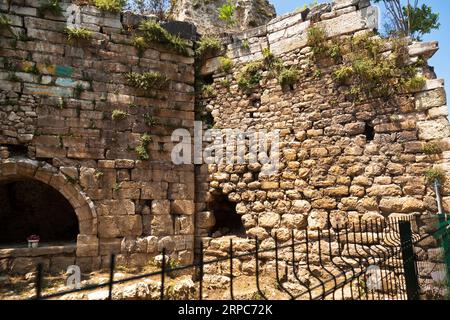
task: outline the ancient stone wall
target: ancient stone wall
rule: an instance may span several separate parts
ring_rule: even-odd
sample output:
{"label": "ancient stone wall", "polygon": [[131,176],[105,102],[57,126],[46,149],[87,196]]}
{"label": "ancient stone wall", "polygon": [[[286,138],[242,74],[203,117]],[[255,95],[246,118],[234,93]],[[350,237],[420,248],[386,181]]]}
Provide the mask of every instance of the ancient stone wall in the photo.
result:
{"label": "ancient stone wall", "polygon": [[[449,170],[449,127],[443,80],[438,80],[425,62],[416,71],[427,79],[421,88],[396,92],[395,97],[354,100],[349,96],[346,85],[337,83],[334,72],[342,66],[342,61],[314,58],[314,48],[308,43],[308,29],[323,28],[328,39],[347,39],[360,36],[378,27],[378,10],[367,1],[350,1],[346,0],[318,6],[310,11],[289,14],[275,19],[265,26],[228,37],[226,56],[235,64],[229,72],[222,72],[220,58],[211,58],[204,61],[201,71],[204,75],[213,74],[214,82],[202,99],[203,110],[210,113],[214,119],[214,129],[238,128],[244,130],[280,130],[281,140],[280,150],[281,166],[277,174],[261,175],[261,165],[241,165],[213,164],[199,169],[198,181],[208,179],[208,184],[199,185],[197,198],[200,203],[197,221],[205,221],[197,227],[197,233],[210,257],[226,256],[230,237],[211,238],[211,228],[214,224],[214,213],[207,209],[216,194],[225,194],[236,206],[236,212],[240,215],[248,237],[262,239],[261,248],[273,247],[276,236],[281,244],[291,241],[291,229],[297,241],[304,240],[306,230],[329,229],[336,230],[340,224],[379,221],[394,217],[416,216],[419,221],[414,230],[424,237],[430,229],[429,217],[437,212],[434,192],[425,175],[430,168],[440,166],[448,177]],[[237,81],[241,73],[251,62],[265,60],[268,56],[280,59],[285,68],[295,67],[299,72],[298,81],[284,88],[278,78],[265,69],[258,84],[250,91],[242,90]],[[408,41],[406,47],[406,60],[412,63],[420,58],[426,62],[439,47],[436,42],[424,43]],[[421,260],[427,260],[427,252],[434,257],[435,240],[431,236],[416,249]],[[246,252],[254,247],[254,241],[234,237],[240,252]],[[238,261],[235,269],[247,273],[254,272],[255,261]],[[450,185],[448,180],[442,187],[445,211],[450,209]],[[227,273],[227,263],[211,267],[210,273]],[[437,144],[439,151],[432,154],[425,149],[431,144]],[[267,268],[273,268],[272,258],[269,254]],[[384,54],[388,57],[393,47],[388,45]],[[338,245],[333,235],[333,246]]]}
{"label": "ancient stone wall", "polygon": [[[1,1],[0,10],[11,23],[10,28],[2,28],[0,40],[0,145],[2,149],[2,159],[0,163],[0,181],[25,178],[34,179],[50,185],[68,199],[77,214],[80,230],[77,241],[76,262],[85,271],[99,268],[108,264],[110,254],[116,253],[119,265],[144,265],[164,247],[176,258],[185,264],[193,261],[194,207],[194,167],[189,165],[176,166],[172,164],[170,154],[172,149],[171,134],[174,128],[192,128],[194,117],[194,61],[191,41],[186,54],[177,53],[163,45],[155,44],[140,55],[131,43],[133,31],[142,18],[128,14],[116,14],[103,12],[91,6],[75,6],[67,2],[61,4],[63,15],[39,14],[39,0]],[[167,87],[146,92],[132,87],[126,82],[125,73],[132,72],[159,72],[170,80]],[[65,30],[69,22],[79,22],[78,27],[92,31],[90,40],[68,40]],[[22,271],[24,263],[13,263],[17,253],[2,252],[2,269]],[[149,159],[142,160],[137,150],[146,134],[152,139],[144,147]],[[62,261],[52,260],[63,269],[76,261],[72,259]],[[49,266],[48,252],[44,251],[39,259]],[[26,262],[31,265],[38,258],[32,258]],[[25,243],[27,239],[16,239]]]}
{"label": "ancient stone wall", "polygon": [[[282,244],[290,241],[293,230],[296,241],[304,239],[307,232],[312,232],[310,241],[317,241],[317,229],[331,229],[331,246],[339,247],[334,230],[342,224],[377,221],[398,217],[418,217],[413,230],[423,236],[430,232],[429,217],[437,212],[434,193],[424,174],[435,165],[449,172],[449,140],[446,99],[442,80],[438,80],[426,62],[438,48],[436,42],[424,43],[405,40],[403,56],[409,64],[423,62],[416,71],[427,79],[420,88],[398,92],[387,99],[350,96],[348,84],[336,82],[335,72],[341,68],[348,52],[339,59],[315,58],[315,49],[308,40],[308,31],[314,28],[324,30],[327,39],[354,39],[378,27],[378,10],[366,0],[342,0],[276,18],[263,26],[225,37],[226,53],[234,67],[224,72],[219,56],[195,63],[192,41],[186,54],[179,54],[161,44],[153,44],[141,52],[132,45],[133,30],[142,18],[128,14],[110,14],[89,6],[75,7],[63,2],[63,16],[38,15],[39,2],[34,0],[13,0],[9,6],[2,2],[0,10],[11,22],[11,29],[1,29],[0,114],[0,183],[25,179],[34,179],[45,183],[62,194],[74,208],[80,231],[76,245],[43,250],[0,251],[1,269],[20,272],[38,261],[53,270],[74,262],[86,270],[107,266],[110,253],[116,253],[119,265],[144,266],[164,248],[181,263],[191,263],[194,258],[194,246],[202,242],[209,258],[227,255],[230,235],[234,238],[237,252],[247,252],[253,249],[255,236],[261,241],[261,249],[273,247],[275,236]],[[195,81],[212,77],[213,83],[199,99],[199,116],[212,116],[214,129],[280,130],[280,165],[276,174],[264,174],[261,164],[173,165],[171,134],[175,128],[185,128],[192,132],[194,127]],[[284,71],[294,67],[298,72],[297,80],[282,87],[279,75],[266,68],[252,90],[243,90],[238,83],[239,76],[248,64],[269,59]],[[228,198],[231,207],[241,218],[245,235],[228,234],[217,225],[213,203],[224,196]],[[169,79],[169,86],[148,92],[131,87],[124,76],[130,72],[158,71]],[[93,32],[90,41],[69,41],[64,31],[68,22],[79,17],[81,26]],[[430,237],[415,250],[422,261],[430,257],[437,263],[434,239]],[[236,271],[251,275],[256,264],[251,260],[237,261]],[[450,209],[450,182],[448,178],[442,188],[445,211]],[[273,270],[273,254],[266,254],[263,268]],[[206,270],[211,273],[227,273],[225,263]],[[385,44],[384,55],[392,55],[395,44]],[[369,245],[389,245],[376,240]],[[310,247],[317,251],[317,242]]]}

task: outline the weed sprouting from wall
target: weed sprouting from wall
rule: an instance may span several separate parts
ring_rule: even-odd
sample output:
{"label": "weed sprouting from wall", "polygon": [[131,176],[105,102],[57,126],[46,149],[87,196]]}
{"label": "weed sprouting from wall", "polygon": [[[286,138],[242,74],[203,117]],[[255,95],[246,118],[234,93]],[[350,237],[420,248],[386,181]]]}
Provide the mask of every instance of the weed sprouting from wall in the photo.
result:
{"label": "weed sprouting from wall", "polygon": [[129,116],[130,115],[126,112],[122,110],[121,110],[116,109],[112,111],[112,115],[111,116],[112,120],[117,121],[123,120]]}
{"label": "weed sprouting from wall", "polygon": [[89,30],[85,28],[79,28],[67,27],[63,30],[66,35],[68,40],[71,41],[87,41],[91,39],[92,37],[92,32]]}
{"label": "weed sprouting from wall", "polygon": [[160,89],[166,87],[170,81],[165,76],[158,72],[143,72],[145,73],[130,72],[125,75],[126,80],[129,85],[136,88],[145,90],[156,89]]}
{"label": "weed sprouting from wall", "polygon": [[422,148],[423,153],[430,155],[440,154],[443,152],[441,147],[437,143],[433,142],[428,142],[430,143],[426,143]]}
{"label": "weed sprouting from wall", "polygon": [[342,65],[334,71],[333,76],[338,85],[344,85],[349,87],[347,94],[354,100],[377,98],[389,99],[395,94],[420,90],[427,79],[417,74],[418,63],[409,63],[408,59],[407,40],[394,40],[390,50],[388,43],[389,39],[383,39],[371,33],[366,33],[343,39],[334,39],[327,40],[325,30],[313,26],[308,31],[308,44],[312,49],[314,60],[317,62],[323,59],[332,59],[336,62],[342,61]]}
{"label": "weed sprouting from wall", "polygon": [[143,134],[140,139],[140,143],[135,149],[139,159],[142,160],[149,160],[149,158],[148,149],[147,151],[148,146],[152,140],[151,136],[150,135],[146,133],[147,134]]}

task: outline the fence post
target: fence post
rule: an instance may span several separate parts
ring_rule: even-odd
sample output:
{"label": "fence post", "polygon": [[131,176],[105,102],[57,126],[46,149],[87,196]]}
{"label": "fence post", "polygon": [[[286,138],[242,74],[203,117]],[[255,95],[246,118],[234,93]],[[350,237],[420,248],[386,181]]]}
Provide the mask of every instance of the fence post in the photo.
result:
{"label": "fence post", "polygon": [[407,295],[407,300],[415,300],[419,299],[419,286],[414,257],[412,238],[411,225],[410,221],[399,221],[399,226],[403,263],[405,279]]}
{"label": "fence post", "polygon": [[37,300],[41,299],[42,293],[42,281],[43,267],[42,263],[37,264],[35,284],[36,294],[36,300]]}
{"label": "fence post", "polygon": [[108,300],[112,300],[112,295],[114,278],[115,264],[115,256],[113,253],[110,258],[110,271],[108,289]]}

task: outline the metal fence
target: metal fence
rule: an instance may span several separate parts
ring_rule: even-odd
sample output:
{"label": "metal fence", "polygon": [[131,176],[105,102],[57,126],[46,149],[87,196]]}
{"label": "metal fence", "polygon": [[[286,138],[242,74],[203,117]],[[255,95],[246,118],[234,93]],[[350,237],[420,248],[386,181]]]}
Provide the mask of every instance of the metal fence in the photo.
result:
{"label": "metal fence", "polygon": [[[81,288],[43,295],[42,291],[43,275],[42,265],[38,265],[37,270],[35,299],[54,299],[68,294],[108,288],[108,299],[113,299],[113,289],[119,285],[156,276],[160,279],[159,298],[162,300],[166,299],[166,283],[168,274],[189,270],[195,275],[197,288],[197,299],[202,300],[205,296],[204,280],[206,267],[212,264],[229,262],[229,297],[234,300],[236,293],[234,285],[239,276],[235,270],[233,262],[237,259],[255,259],[254,280],[259,299],[268,299],[267,293],[261,286],[261,279],[268,276],[261,273],[261,263],[268,260],[263,257],[267,254],[274,256],[275,270],[271,276],[276,283],[279,291],[283,293],[287,299],[330,300],[384,300],[388,299],[403,300],[419,299],[420,293],[417,263],[414,252],[414,245],[434,235],[429,234],[422,237],[414,232],[414,220],[403,218],[402,219],[372,220],[356,223],[348,223],[342,228],[320,230],[305,232],[302,241],[295,240],[294,230],[291,231],[291,240],[283,243],[274,238],[274,247],[261,249],[259,239],[254,239],[254,250],[243,253],[236,252],[232,238],[230,242],[227,256],[213,259],[206,255],[202,245],[196,262],[187,266],[171,267],[168,262],[168,256],[165,249],[161,251],[162,256],[160,270],[118,280],[114,278],[116,267],[115,255],[110,256],[109,281],[97,284],[87,285]],[[434,233],[439,234],[446,226],[440,226]]]}

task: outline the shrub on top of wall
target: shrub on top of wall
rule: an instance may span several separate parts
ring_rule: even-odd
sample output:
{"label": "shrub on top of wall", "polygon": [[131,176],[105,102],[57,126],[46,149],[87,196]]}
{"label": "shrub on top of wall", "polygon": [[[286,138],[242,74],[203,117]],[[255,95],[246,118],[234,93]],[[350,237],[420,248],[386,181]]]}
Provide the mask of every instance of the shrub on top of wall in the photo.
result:
{"label": "shrub on top of wall", "polygon": [[197,44],[198,46],[195,52],[197,56],[202,58],[209,55],[214,55],[219,54],[222,49],[222,43],[220,39],[216,37],[212,36],[204,36],[199,40]]}
{"label": "shrub on top of wall", "polygon": [[146,49],[149,45],[149,43],[154,42],[163,44],[172,50],[176,52],[184,55],[188,55],[188,45],[187,41],[183,39],[178,36],[173,35],[165,29],[158,23],[150,20],[142,21],[138,28],[141,34],[133,39],[133,43],[139,46],[138,49]]}
{"label": "shrub on top of wall", "polygon": [[93,5],[100,9],[101,10],[111,12],[118,12],[122,11],[127,1],[123,0],[93,0]]}
{"label": "shrub on top of wall", "polygon": [[167,85],[169,81],[165,76],[158,72],[146,72],[142,73],[130,72],[125,75],[128,84],[133,87],[146,90],[153,89],[159,89],[163,88]]}

